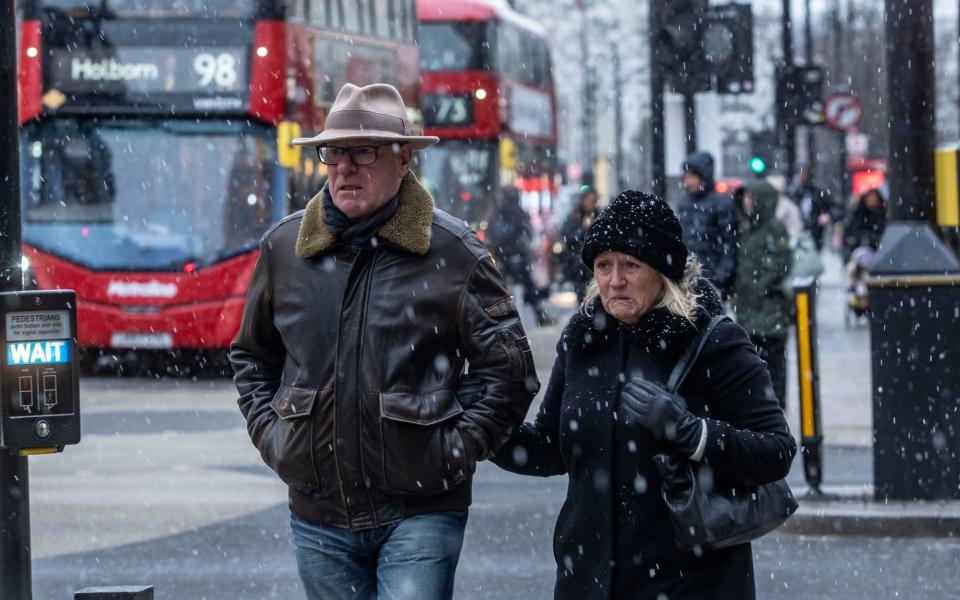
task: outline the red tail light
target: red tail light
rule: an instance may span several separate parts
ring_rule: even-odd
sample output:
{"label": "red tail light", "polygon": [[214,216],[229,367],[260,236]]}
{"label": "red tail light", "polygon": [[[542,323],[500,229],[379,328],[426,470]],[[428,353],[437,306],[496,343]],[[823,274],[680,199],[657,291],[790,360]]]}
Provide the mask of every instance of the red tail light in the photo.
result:
{"label": "red tail light", "polygon": [[272,123],[277,123],[282,119],[285,111],[286,89],[285,66],[285,23],[278,21],[259,21],[256,25],[254,45],[251,58],[250,103],[250,113],[259,118]]}
{"label": "red tail light", "polygon": [[21,124],[33,119],[40,114],[42,109],[41,98],[42,94],[41,43],[41,28],[40,21],[23,21],[20,54],[20,66],[18,75],[19,93],[19,115]]}

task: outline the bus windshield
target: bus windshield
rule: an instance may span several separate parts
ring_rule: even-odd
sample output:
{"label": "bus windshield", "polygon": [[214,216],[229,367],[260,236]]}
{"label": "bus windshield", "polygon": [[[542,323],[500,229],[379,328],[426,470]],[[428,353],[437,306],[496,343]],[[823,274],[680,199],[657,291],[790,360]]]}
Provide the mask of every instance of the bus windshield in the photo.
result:
{"label": "bus windshield", "polygon": [[489,70],[490,42],[488,34],[490,28],[488,22],[420,22],[420,65],[422,71],[435,72],[477,70]]}
{"label": "bus windshield", "polygon": [[249,124],[193,121],[99,120],[60,119],[26,127],[22,141],[23,241],[94,270],[178,270],[191,261],[201,266],[254,247],[273,219],[274,205],[271,187],[276,160],[276,144],[267,128]]}
{"label": "bus windshield", "polygon": [[420,157],[422,178],[434,197],[439,208],[474,225],[491,217],[487,213],[492,208],[490,200],[496,192],[496,162],[495,158],[496,142],[491,140],[443,140]]}
{"label": "bus windshield", "polygon": [[42,9],[60,11],[74,15],[92,13],[108,17],[113,16],[127,17],[132,16],[144,16],[155,17],[159,16],[208,17],[244,17],[254,15],[257,9],[257,0],[42,0],[39,4]]}

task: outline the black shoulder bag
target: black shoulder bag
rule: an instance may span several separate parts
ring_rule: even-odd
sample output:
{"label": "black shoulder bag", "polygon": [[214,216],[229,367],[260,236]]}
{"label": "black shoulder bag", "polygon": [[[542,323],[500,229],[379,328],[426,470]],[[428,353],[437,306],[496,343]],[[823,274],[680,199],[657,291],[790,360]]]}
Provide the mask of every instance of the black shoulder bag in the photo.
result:
{"label": "black shoulder bag", "polygon": [[[688,458],[674,453],[659,453],[653,457],[657,467],[663,478],[661,493],[670,513],[677,545],[680,550],[699,552],[725,548],[751,541],[771,532],[785,522],[799,507],[785,479],[757,486],[748,486],[720,481],[701,475],[708,470],[695,469]],[[668,379],[666,386],[668,391],[676,393],[700,354],[710,335],[727,316],[718,316],[713,318],[704,330],[695,338],[684,352]]]}

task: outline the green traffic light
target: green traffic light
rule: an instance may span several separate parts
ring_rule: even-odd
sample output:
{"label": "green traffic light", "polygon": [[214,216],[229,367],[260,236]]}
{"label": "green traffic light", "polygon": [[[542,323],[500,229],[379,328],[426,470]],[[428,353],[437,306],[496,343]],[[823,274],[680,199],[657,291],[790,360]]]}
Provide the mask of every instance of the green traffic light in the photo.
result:
{"label": "green traffic light", "polygon": [[750,159],[749,164],[749,168],[756,174],[760,174],[764,173],[766,169],[766,165],[762,158],[755,156]]}

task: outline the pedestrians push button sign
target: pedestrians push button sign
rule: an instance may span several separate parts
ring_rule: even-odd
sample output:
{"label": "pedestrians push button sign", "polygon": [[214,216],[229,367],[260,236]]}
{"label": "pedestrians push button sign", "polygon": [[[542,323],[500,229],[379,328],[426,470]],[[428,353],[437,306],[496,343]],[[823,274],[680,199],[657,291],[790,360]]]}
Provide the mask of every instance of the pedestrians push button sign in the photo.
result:
{"label": "pedestrians push button sign", "polygon": [[69,338],[72,334],[70,323],[70,312],[65,310],[54,310],[56,311],[14,312],[6,314],[6,338],[7,342],[20,341],[45,340],[60,338]]}
{"label": "pedestrians push button sign", "polygon": [[70,291],[0,293],[0,321],[3,325],[3,349],[0,407],[0,447],[19,449],[61,447],[65,444],[77,443],[80,437],[75,294]]}

